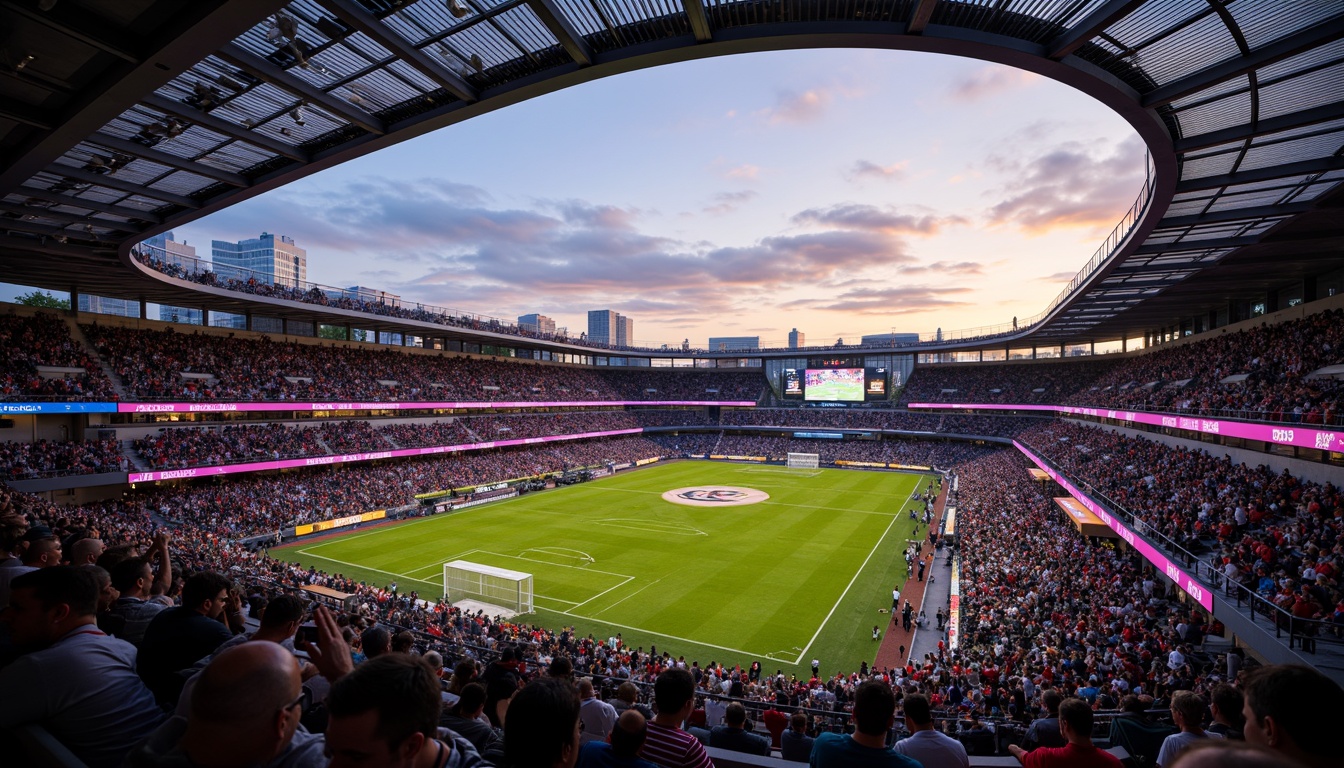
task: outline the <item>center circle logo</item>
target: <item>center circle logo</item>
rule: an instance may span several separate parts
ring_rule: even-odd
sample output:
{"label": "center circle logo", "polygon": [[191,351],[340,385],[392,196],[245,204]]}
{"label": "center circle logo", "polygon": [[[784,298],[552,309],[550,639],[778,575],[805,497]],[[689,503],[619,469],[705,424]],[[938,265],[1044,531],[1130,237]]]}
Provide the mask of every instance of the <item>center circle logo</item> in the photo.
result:
{"label": "center circle logo", "polygon": [[750,488],[723,486],[695,486],[670,490],[662,494],[663,499],[672,503],[694,506],[712,506],[717,507],[746,505],[758,503],[769,499],[769,495],[762,491]]}

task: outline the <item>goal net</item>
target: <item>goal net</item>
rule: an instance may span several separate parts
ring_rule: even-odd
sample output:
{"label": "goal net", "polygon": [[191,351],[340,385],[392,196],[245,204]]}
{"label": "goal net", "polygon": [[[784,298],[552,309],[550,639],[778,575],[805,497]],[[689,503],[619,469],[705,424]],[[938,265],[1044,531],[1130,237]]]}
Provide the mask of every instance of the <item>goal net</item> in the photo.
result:
{"label": "goal net", "polygon": [[464,608],[471,607],[509,616],[533,612],[533,578],[531,574],[460,560],[455,560],[444,565],[444,591],[449,601]]}
{"label": "goal net", "polygon": [[819,454],[811,453],[795,453],[791,452],[787,454],[787,467],[792,468],[815,469],[819,468]]}

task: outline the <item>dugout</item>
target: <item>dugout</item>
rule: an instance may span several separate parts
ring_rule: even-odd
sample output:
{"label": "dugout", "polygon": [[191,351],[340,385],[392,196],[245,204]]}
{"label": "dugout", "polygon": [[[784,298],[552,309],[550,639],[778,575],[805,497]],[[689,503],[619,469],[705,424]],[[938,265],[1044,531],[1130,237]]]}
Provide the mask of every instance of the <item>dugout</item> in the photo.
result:
{"label": "dugout", "polygon": [[358,608],[358,599],[356,595],[343,592],[323,586],[309,585],[300,587],[306,596],[315,601],[329,607],[336,608],[346,612],[355,612]]}

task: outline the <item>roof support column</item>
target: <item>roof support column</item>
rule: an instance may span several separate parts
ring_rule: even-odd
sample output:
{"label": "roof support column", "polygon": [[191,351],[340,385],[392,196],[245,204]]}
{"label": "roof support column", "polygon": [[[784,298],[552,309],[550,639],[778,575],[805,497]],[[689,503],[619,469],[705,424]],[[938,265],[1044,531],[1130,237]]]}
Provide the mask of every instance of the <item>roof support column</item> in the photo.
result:
{"label": "roof support column", "polygon": [[72,285],[69,290],[70,296],[70,314],[76,316],[78,315],[79,309],[79,290],[77,286]]}

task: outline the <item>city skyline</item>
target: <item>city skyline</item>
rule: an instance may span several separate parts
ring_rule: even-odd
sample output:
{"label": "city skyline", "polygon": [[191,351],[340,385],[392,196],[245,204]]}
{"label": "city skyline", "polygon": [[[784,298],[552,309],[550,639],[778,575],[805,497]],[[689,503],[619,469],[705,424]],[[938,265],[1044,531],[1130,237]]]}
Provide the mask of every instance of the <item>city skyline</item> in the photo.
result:
{"label": "city skyline", "polygon": [[308,280],[330,286],[368,286],[419,303],[507,320],[534,312],[576,333],[591,307],[608,307],[641,320],[634,342],[652,347],[714,336],[759,336],[765,345],[785,346],[790,328],[804,328],[814,344],[896,331],[932,334],[1029,318],[1046,307],[1094,252],[1140,191],[1144,176],[1143,147],[1129,126],[1103,106],[1062,84],[1001,65],[930,54],[867,50],[814,50],[730,56],[658,67],[599,80],[489,113],[333,168],[175,229],[179,240],[197,243],[254,238],[258,232],[284,232],[309,251]]}

